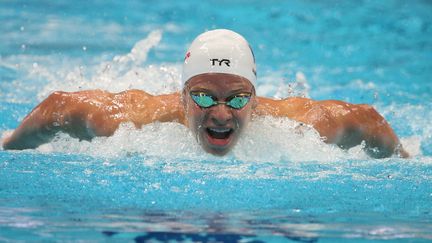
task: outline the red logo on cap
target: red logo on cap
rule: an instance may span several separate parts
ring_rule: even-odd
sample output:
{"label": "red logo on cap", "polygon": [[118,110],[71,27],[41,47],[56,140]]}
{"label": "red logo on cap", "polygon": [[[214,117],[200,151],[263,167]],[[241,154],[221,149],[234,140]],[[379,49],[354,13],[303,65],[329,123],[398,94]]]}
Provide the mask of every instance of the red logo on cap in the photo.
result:
{"label": "red logo on cap", "polygon": [[186,52],[188,53],[186,54],[184,60],[187,60],[190,56],[191,55],[190,52]]}

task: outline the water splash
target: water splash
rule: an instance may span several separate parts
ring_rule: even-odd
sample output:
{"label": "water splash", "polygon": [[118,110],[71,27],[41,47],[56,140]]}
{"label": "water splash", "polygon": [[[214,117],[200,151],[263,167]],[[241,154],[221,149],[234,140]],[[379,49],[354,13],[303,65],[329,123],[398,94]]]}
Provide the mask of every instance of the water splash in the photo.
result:
{"label": "water splash", "polygon": [[139,65],[145,62],[147,58],[148,52],[154,47],[159,44],[160,41],[162,37],[162,31],[160,30],[157,30],[153,31],[148,35],[146,39],[141,40],[137,42],[131,50],[131,52],[126,55],[122,56],[118,56],[114,57],[113,61],[118,63],[125,64],[130,64],[130,63],[135,66]]}
{"label": "water splash", "polygon": [[[147,37],[137,42],[128,54],[114,56],[111,61],[97,61],[102,58],[96,58],[93,64],[82,65],[75,60],[50,66],[53,60],[47,57],[36,62],[27,62],[22,65],[28,69],[28,80],[44,80],[45,84],[41,90],[38,85],[33,85],[31,90],[20,90],[28,95],[36,90],[39,101],[55,90],[72,91],[90,89],[103,89],[113,92],[117,92],[132,88],[141,89],[154,94],[170,93],[182,89],[180,80],[181,70],[180,63],[146,64],[148,53],[162,41],[163,30],[156,30],[149,33]],[[345,152],[336,146],[325,144],[314,129],[306,126],[301,126],[297,123],[288,119],[276,119],[267,117],[255,119],[232,152],[222,160],[261,161],[331,161],[349,159],[363,159],[367,158],[360,145]],[[138,131],[129,124],[125,124],[110,138],[95,138],[91,143],[84,141],[80,142],[65,135],[60,135],[50,144],[40,147],[39,151],[71,153],[82,153],[94,156],[101,156],[115,157],[138,153],[148,156],[158,156],[163,155],[164,158],[178,158],[188,160],[221,160],[204,153],[188,130],[179,124],[171,123],[156,123],[145,126]],[[258,95],[280,98],[290,96],[309,96],[310,88],[306,75],[302,72],[296,72],[296,81],[290,81],[281,73],[269,73],[261,79],[261,83],[257,88]],[[411,154],[415,156],[421,154],[422,141],[430,141],[430,134],[427,123],[422,125],[426,130],[418,129],[415,123],[410,123],[416,135],[424,131],[420,137],[420,141],[407,136],[403,141]],[[368,91],[375,88],[372,82],[367,83],[357,80],[352,84],[359,88]],[[11,95],[13,103],[19,99],[19,92]],[[16,85],[20,87],[27,87],[21,81],[17,81]],[[384,108],[384,115],[389,110],[396,109],[395,107]],[[404,116],[409,117],[410,112],[404,112]],[[172,137],[180,138],[173,141]],[[15,59],[25,58],[16,56]],[[403,117],[397,117],[403,121]]]}
{"label": "water splash", "polygon": [[[408,160],[392,158],[381,160],[372,160],[365,154],[360,145],[347,151],[341,149],[334,145],[324,143],[318,133],[313,129],[288,119],[261,117],[251,122],[249,127],[232,151],[222,157],[217,157],[203,151],[190,131],[182,125],[177,123],[155,123],[144,126],[138,130],[131,124],[123,124],[112,137],[97,137],[91,142],[77,140],[61,133],[55,140],[38,148],[38,152],[52,154],[66,154],[70,156],[78,155],[81,157],[90,156],[99,161],[97,166],[105,168],[112,167],[116,173],[122,173],[126,166],[128,171],[134,168],[145,171],[150,170],[156,170],[161,173],[185,175],[196,174],[202,174],[213,178],[250,179],[266,179],[291,180],[300,178],[303,180],[312,181],[338,177],[349,178],[356,181],[372,181],[409,179],[431,179],[431,175],[426,172],[422,172],[423,168],[427,169],[432,163],[430,158],[424,157]],[[411,174],[398,170],[399,166],[411,170],[417,169],[419,173]],[[124,172],[125,177],[132,172]]]}
{"label": "water splash", "polygon": [[162,38],[163,32],[160,30],[154,30],[146,38],[137,42],[128,54],[115,56],[111,61],[104,61],[93,66],[79,66],[64,75],[51,80],[38,94],[39,99],[46,97],[52,92],[56,90],[69,91],[92,89],[101,89],[113,92],[118,92],[130,89],[142,89],[153,94],[169,93],[180,89],[180,65],[176,64],[145,65],[149,51],[153,48],[158,45]]}
{"label": "water splash", "polygon": [[285,162],[313,161],[328,162],[350,159],[359,160],[368,158],[360,145],[347,151],[341,149],[335,145],[324,143],[316,130],[306,125],[284,118],[261,117],[253,120],[235,147],[226,157],[216,157],[204,152],[189,129],[178,123],[154,123],[146,125],[138,130],[131,124],[123,124],[112,137],[97,137],[91,142],[74,139],[64,134],[59,135],[50,144],[41,146],[38,150],[42,152],[54,152],[80,154],[86,154],[91,156],[112,158],[129,156],[135,154],[153,157],[163,157],[164,159],[197,160],[230,161],[236,160],[257,163],[274,162],[278,163]]}

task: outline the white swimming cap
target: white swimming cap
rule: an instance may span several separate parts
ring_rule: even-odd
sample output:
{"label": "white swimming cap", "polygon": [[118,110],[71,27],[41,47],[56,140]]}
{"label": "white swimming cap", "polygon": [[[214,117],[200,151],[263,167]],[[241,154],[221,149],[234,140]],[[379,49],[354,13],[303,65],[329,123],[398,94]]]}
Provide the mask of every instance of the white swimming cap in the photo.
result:
{"label": "white swimming cap", "polygon": [[186,53],[183,66],[182,80],[184,84],[191,78],[197,75],[207,73],[222,73],[238,75],[247,79],[254,85],[256,80],[256,66],[253,52],[247,41],[242,36],[235,32],[224,29],[218,29],[202,33],[194,40]]}

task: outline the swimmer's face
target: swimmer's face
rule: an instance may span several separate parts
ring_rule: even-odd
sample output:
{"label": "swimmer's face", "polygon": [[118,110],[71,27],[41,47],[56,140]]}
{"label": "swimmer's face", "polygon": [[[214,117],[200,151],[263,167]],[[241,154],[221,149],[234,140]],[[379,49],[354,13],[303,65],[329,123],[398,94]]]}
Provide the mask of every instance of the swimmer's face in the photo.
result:
{"label": "swimmer's face", "polygon": [[[225,155],[236,143],[243,130],[247,125],[251,118],[252,112],[256,105],[255,92],[253,85],[246,79],[235,75],[216,73],[202,74],[189,79],[183,91],[183,101],[188,125],[205,151],[217,155]],[[236,95],[240,95],[250,94],[250,100],[243,108],[237,109],[230,107],[225,104],[220,104],[205,108],[199,106],[191,97],[191,92],[209,95],[219,102],[226,102]]]}

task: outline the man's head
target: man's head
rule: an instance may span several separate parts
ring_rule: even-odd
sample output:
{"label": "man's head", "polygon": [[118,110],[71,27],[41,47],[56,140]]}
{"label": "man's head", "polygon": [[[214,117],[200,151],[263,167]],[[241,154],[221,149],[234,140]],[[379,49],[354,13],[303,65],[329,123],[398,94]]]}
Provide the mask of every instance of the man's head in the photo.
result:
{"label": "man's head", "polygon": [[252,112],[256,105],[254,84],[256,79],[255,62],[252,50],[246,40],[235,32],[221,29],[206,32],[200,35],[194,40],[186,54],[183,66],[183,73],[182,78],[184,83],[183,100],[188,125],[201,145],[207,152],[217,155],[224,155],[234,146],[243,130],[251,118]]}

